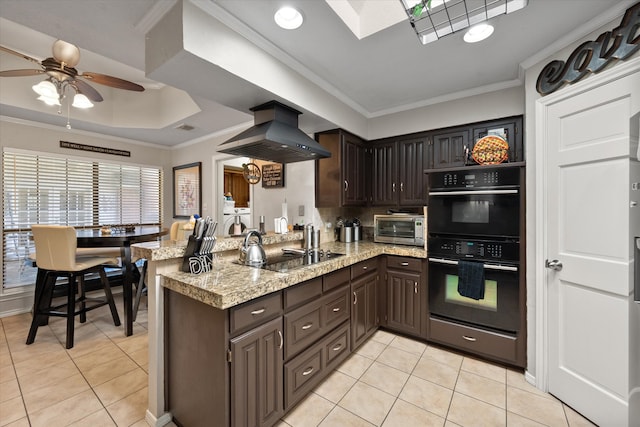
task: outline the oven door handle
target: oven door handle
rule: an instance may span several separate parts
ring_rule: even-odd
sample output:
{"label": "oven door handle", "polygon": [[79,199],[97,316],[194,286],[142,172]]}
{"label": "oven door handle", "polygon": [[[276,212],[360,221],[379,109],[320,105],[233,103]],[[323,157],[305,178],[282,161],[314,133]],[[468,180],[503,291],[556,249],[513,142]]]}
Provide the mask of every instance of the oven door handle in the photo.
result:
{"label": "oven door handle", "polygon": [[[506,271],[517,272],[519,267],[511,266],[499,265],[491,264],[484,264],[485,269]],[[458,265],[458,260],[452,260],[437,258],[433,258],[429,257],[428,260],[435,263],[451,265]]]}
{"label": "oven door handle", "polygon": [[495,195],[514,194],[518,194],[518,189],[506,189],[504,190],[476,190],[454,191],[433,191],[428,193],[429,196],[441,196],[478,195]]}

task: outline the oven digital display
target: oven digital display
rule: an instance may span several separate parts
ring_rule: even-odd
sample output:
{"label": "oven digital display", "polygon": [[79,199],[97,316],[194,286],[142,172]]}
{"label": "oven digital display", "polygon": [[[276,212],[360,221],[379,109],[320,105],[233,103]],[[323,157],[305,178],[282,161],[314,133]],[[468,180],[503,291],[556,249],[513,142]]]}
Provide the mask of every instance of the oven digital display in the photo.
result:
{"label": "oven digital display", "polygon": [[486,200],[478,200],[476,201],[467,201],[453,202],[451,208],[451,218],[452,222],[462,223],[489,224],[489,217],[490,201]]}
{"label": "oven digital display", "polygon": [[476,300],[460,295],[458,291],[458,275],[446,274],[445,297],[445,302],[475,308],[496,312],[498,308],[497,293],[497,281],[493,280],[485,280],[485,288],[484,299]]}

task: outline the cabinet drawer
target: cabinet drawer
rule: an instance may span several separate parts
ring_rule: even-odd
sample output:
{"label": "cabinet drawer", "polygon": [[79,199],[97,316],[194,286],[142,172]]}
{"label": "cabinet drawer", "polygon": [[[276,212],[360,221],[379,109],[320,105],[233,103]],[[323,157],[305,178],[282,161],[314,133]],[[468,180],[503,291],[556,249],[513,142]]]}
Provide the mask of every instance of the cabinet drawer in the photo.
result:
{"label": "cabinet drawer", "polygon": [[359,277],[365,274],[371,273],[373,271],[377,270],[379,259],[378,261],[378,257],[377,257],[363,261],[351,266],[351,280],[357,279]]}
{"label": "cabinet drawer", "polygon": [[344,284],[348,284],[350,279],[350,268],[343,268],[343,269],[324,275],[322,279],[323,281],[323,291],[326,292]]}
{"label": "cabinet drawer", "polygon": [[242,331],[258,325],[278,316],[282,313],[282,301],[281,292],[277,292],[265,296],[253,301],[234,307],[230,308],[230,333],[233,335]]}
{"label": "cabinet drawer", "polygon": [[313,300],[319,297],[322,293],[322,277],[316,278],[284,290],[284,309],[288,310],[305,302]]}
{"label": "cabinet drawer", "polygon": [[491,332],[438,319],[430,318],[430,338],[434,341],[474,353],[496,359],[513,363],[517,362],[517,341],[516,337]]}
{"label": "cabinet drawer", "polygon": [[344,288],[328,295],[323,298],[324,320],[325,320],[324,325],[327,331],[349,318],[350,302],[350,297],[349,287],[345,286]]}
{"label": "cabinet drawer", "polygon": [[285,412],[310,392],[314,386],[318,384],[322,378],[323,364],[323,347],[315,346],[308,351],[303,353],[284,365],[285,397],[284,401],[285,407]]}
{"label": "cabinet drawer", "polygon": [[387,256],[387,268],[393,269],[397,269],[421,272],[424,260],[419,258],[404,257],[396,256]]}
{"label": "cabinet drawer", "polygon": [[324,340],[325,343],[324,348],[327,372],[340,363],[350,354],[349,348],[350,338],[350,326],[348,322],[338,328]]}
{"label": "cabinet drawer", "polygon": [[285,359],[289,358],[305,348],[322,335],[322,311],[324,305],[322,299],[315,302],[310,303],[285,315]]}

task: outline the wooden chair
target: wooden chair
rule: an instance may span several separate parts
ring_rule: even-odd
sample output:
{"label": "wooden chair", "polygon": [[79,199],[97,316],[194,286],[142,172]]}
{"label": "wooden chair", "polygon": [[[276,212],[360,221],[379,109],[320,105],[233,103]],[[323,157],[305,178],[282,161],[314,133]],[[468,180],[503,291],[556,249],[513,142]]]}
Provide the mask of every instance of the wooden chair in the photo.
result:
{"label": "wooden chair", "polygon": [[[47,323],[49,316],[65,317],[67,321],[66,328],[66,349],[72,348],[74,341],[74,326],[75,316],[80,316],[80,323],[86,322],[86,313],[104,305],[109,305],[115,326],[120,326],[120,321],[107,276],[104,269],[104,265],[113,265],[119,263],[116,258],[101,256],[77,256],[77,241],[75,229],[70,226],[46,225],[33,225],[32,229],[36,250],[36,263],[39,272],[36,285],[33,317],[26,344],[30,344],[34,342],[38,326]],[[85,296],[84,274],[98,272],[104,289],[105,298],[89,298]],[[67,292],[67,303],[52,307],[53,290],[59,277],[68,277]]]}

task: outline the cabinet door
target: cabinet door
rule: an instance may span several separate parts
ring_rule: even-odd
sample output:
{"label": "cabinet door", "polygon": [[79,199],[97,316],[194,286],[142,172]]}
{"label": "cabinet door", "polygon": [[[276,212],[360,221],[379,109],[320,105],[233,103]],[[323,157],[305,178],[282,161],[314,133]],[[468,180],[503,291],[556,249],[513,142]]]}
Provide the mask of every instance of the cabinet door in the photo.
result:
{"label": "cabinet door", "polygon": [[366,194],[366,167],[365,163],[366,155],[364,146],[361,139],[347,133],[343,133],[342,139],[343,143],[342,149],[343,153],[342,174],[344,178],[344,182],[342,206],[363,206],[367,203]]}
{"label": "cabinet door", "polygon": [[415,139],[398,141],[399,159],[399,165],[398,169],[399,181],[399,195],[398,199],[401,206],[422,206],[426,204],[426,176],[423,170],[427,168],[427,137]]}
{"label": "cabinet door", "polygon": [[274,425],[284,413],[283,399],[283,353],[282,318],[280,317],[251,330],[230,341],[231,359],[231,425],[235,427],[245,427],[268,426]]}
{"label": "cabinet door", "polygon": [[469,133],[467,129],[461,129],[445,133],[437,133],[432,135],[433,143],[433,168],[439,168],[460,166],[464,166],[465,162],[464,157],[465,146],[471,150],[469,143]]}
{"label": "cabinet door", "polygon": [[420,311],[420,299],[427,297],[420,292],[421,288],[421,275],[417,273],[401,271],[387,270],[387,327],[403,332],[418,336],[420,335],[421,314]]}
{"label": "cabinet door", "polygon": [[371,204],[375,206],[393,206],[397,205],[397,154],[395,141],[377,145],[372,148],[372,181],[373,183]]}
{"label": "cabinet door", "polygon": [[373,273],[362,277],[351,283],[352,297],[351,328],[352,352],[373,333],[377,327],[378,323],[377,308],[377,273]]}

